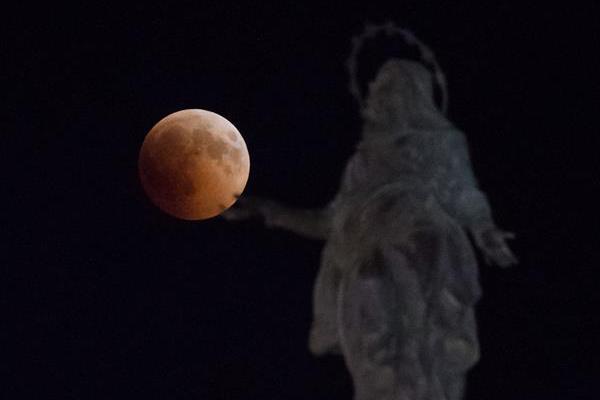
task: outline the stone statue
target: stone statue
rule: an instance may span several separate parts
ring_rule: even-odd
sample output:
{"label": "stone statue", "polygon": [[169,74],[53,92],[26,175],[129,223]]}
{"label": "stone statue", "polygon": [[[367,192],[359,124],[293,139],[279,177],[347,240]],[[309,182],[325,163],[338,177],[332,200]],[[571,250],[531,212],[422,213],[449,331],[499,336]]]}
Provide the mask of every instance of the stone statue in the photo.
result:
{"label": "stone statue", "polygon": [[[292,209],[271,200],[247,196],[240,198],[237,206],[222,214],[227,220],[239,220],[262,215],[267,226],[286,229],[307,237],[325,240],[320,267],[314,290],[314,318],[308,345],[312,354],[341,353],[354,381],[355,400],[455,400],[462,399],[466,373],[478,360],[479,354],[474,307],[481,295],[476,260],[468,233],[488,263],[505,267],[518,262],[504,241],[514,235],[496,227],[485,195],[478,188],[470,163],[465,137],[436,106],[434,99],[434,81],[442,82],[439,71],[432,73],[419,62],[391,58],[382,65],[373,81],[369,83],[366,102],[360,106],[363,119],[362,138],[345,169],[338,193],[325,208],[313,210]],[[362,39],[371,36],[379,29],[407,36],[415,44],[415,37],[388,24],[382,28],[369,27]],[[359,93],[354,82],[353,93]]]}

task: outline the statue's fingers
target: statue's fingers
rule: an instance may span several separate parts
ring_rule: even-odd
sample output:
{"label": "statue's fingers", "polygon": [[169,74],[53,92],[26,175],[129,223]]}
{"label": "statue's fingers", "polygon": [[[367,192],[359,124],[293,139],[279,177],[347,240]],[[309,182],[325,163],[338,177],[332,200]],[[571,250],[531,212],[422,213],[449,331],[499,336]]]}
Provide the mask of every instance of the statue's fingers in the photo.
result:
{"label": "statue's fingers", "polygon": [[517,259],[508,247],[504,247],[499,253],[497,257],[497,263],[500,267],[505,268],[509,267],[518,263]]}
{"label": "statue's fingers", "polygon": [[502,236],[506,239],[515,239],[516,235],[512,232],[503,232]]}
{"label": "statue's fingers", "polygon": [[220,215],[225,219],[231,221],[237,221],[246,219],[250,218],[256,214],[252,210],[241,207],[236,207],[228,209]]}
{"label": "statue's fingers", "polygon": [[240,219],[239,214],[236,210],[233,210],[229,209],[221,214],[220,216],[226,220],[230,221],[234,221]]}

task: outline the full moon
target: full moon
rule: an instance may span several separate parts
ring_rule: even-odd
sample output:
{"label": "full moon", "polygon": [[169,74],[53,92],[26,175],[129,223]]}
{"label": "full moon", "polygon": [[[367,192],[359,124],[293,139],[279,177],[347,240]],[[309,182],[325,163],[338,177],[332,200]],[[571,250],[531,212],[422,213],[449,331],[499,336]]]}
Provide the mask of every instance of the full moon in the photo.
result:
{"label": "full moon", "polygon": [[139,175],[144,190],[152,202],[163,211],[175,217],[186,220],[200,220],[217,216],[234,204],[243,191],[248,180],[250,163],[248,151],[244,139],[234,125],[222,116],[209,111],[198,109],[186,109],[169,115],[158,122],[146,135],[139,154]]}

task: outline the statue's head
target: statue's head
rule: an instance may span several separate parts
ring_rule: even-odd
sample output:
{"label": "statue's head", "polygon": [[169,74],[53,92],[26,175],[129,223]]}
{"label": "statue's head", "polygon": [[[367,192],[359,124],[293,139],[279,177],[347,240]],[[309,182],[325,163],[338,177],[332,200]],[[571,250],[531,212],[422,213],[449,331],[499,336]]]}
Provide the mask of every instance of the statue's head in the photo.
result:
{"label": "statue's head", "polygon": [[436,107],[434,98],[433,79],[431,72],[418,62],[399,59],[390,59],[382,65],[375,77],[369,84],[367,97],[362,111],[362,115],[367,125],[386,130],[393,130],[405,128],[422,128],[434,123],[439,123],[439,118],[444,116]]}

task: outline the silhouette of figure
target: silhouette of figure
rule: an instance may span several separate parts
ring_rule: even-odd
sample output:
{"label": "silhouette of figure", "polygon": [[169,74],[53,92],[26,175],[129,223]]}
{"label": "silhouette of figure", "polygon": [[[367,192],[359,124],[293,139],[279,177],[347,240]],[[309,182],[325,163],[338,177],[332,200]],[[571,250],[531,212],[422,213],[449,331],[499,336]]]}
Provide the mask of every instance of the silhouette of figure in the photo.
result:
{"label": "silhouette of figure", "polygon": [[384,63],[368,87],[368,96],[361,110],[363,120],[362,139],[346,166],[338,193],[325,208],[314,210],[293,209],[274,201],[255,197],[241,197],[237,206],[222,214],[227,220],[239,220],[262,215],[267,226],[286,229],[307,237],[326,240],[313,296],[314,318],[308,346],[313,354],[341,353],[354,381],[355,400],[455,400],[462,399],[466,373],[480,358],[474,307],[481,295],[476,260],[468,232],[488,263],[505,267],[517,262],[505,241],[513,235],[496,228],[486,196],[479,190],[470,163],[465,137],[435,105],[432,73],[418,62],[392,58]]}

